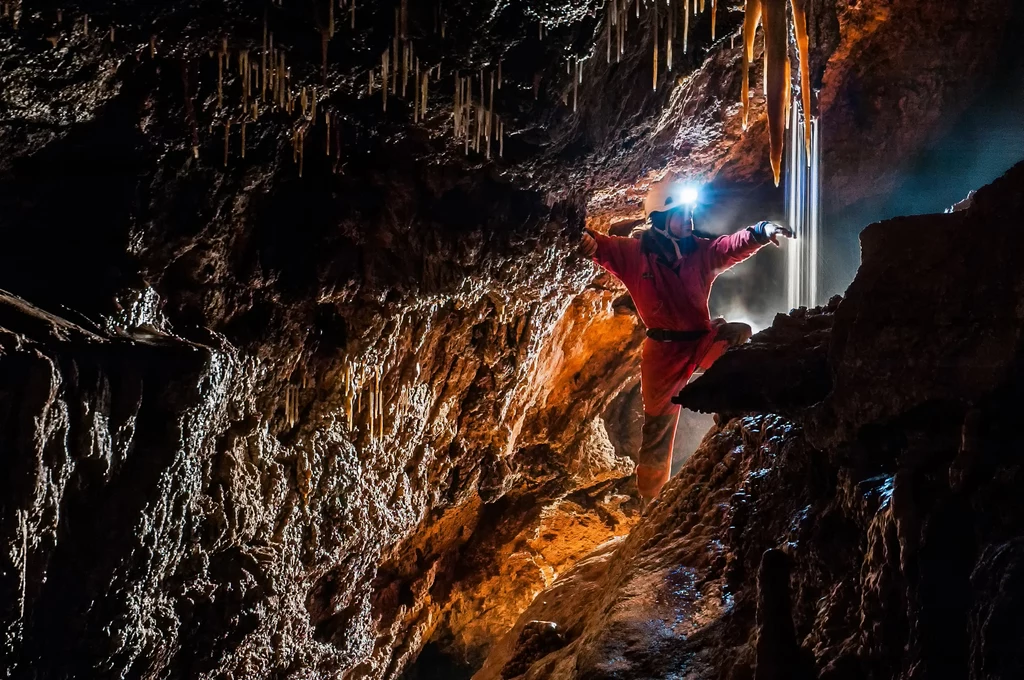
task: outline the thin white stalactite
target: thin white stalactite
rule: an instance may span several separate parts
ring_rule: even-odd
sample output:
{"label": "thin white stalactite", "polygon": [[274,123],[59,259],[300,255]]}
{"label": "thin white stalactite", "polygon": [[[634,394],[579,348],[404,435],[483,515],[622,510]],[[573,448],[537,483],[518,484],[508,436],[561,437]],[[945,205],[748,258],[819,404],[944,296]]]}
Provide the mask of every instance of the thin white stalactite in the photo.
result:
{"label": "thin white stalactite", "polygon": [[652,83],[652,90],[657,91],[658,68],[659,46],[658,39],[658,7],[656,1],[652,8],[653,41],[653,60]]}
{"label": "thin white stalactite", "polygon": [[683,9],[684,17],[683,44],[683,50],[684,54],[688,53],[688,39],[690,16],[689,9],[689,5],[692,0],[684,0],[684,5]]}
{"label": "thin white stalactite", "polygon": [[666,67],[669,72],[671,72],[673,67],[673,57],[674,23],[674,10],[673,12],[670,2],[668,5],[668,16],[667,20],[668,24],[666,34],[667,32],[666,49]]}

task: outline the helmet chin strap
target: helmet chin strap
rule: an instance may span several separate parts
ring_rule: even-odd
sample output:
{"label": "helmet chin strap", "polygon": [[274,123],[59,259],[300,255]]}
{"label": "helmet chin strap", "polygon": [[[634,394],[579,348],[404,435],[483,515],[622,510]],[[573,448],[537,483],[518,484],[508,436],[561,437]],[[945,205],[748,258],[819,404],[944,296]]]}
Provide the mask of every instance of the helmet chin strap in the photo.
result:
{"label": "helmet chin strap", "polygon": [[654,230],[658,233],[666,237],[673,245],[677,259],[681,259],[682,256],[679,244],[680,239],[671,235],[667,228],[661,229],[654,227]]}
{"label": "helmet chin strap", "polygon": [[671,234],[669,230],[669,225],[670,219],[667,215],[664,224],[664,228],[655,227],[652,223],[652,228],[658,233],[664,236],[672,243],[675,253],[677,259],[681,259],[682,255],[679,243],[682,239]]}

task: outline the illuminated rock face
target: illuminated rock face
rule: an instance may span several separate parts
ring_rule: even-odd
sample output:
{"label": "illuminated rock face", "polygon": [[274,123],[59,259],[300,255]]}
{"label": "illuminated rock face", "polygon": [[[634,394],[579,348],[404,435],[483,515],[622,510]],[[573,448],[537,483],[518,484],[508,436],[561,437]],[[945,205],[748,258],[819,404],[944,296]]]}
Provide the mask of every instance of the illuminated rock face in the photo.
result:
{"label": "illuminated rock face", "polygon": [[[1024,620],[1018,606],[1024,591],[1021,550],[1024,521],[1018,409],[1024,392],[1020,298],[1024,277],[1018,263],[1024,252],[1016,217],[1024,208],[1024,163],[978,194],[967,212],[891,220],[863,231],[864,262],[845,299],[819,311],[781,318],[744,348],[731,352],[682,392],[684,405],[727,413],[627,538],[599,548],[539,595],[475,678],[821,678],[906,677],[1017,678],[1024,672],[1018,641]],[[519,633],[533,621],[551,622],[559,635],[538,646]],[[792,375],[786,390],[768,384],[779,366]],[[964,232],[986,235],[964,240]]]}
{"label": "illuminated rock face", "polygon": [[[540,591],[598,544],[627,533],[638,519],[625,449],[608,443],[635,441],[636,410],[608,408],[634,378],[641,333],[620,288],[573,254],[573,243],[587,218],[598,228],[634,213],[647,178],[665,167],[761,184],[770,176],[764,123],[741,134],[737,89],[741,43],[710,42],[709,14],[687,15],[689,47],[652,95],[648,13],[614,24],[621,52],[614,65],[592,58],[566,73],[566,44],[581,58],[598,42],[596,3],[515,3],[493,16],[493,4],[452,1],[435,31],[432,3],[400,3],[400,44],[394,42],[393,3],[184,3],[70,2],[62,9],[26,1],[0,3],[0,288],[4,289],[0,330],[0,421],[4,443],[0,506],[0,668],[42,676],[296,677],[349,671],[352,677],[397,677],[429,639],[473,666]],[[873,180],[966,104],[980,85],[1010,0],[924,13],[923,0],[810,3],[811,64],[826,77],[822,98],[836,143],[830,169]],[[862,102],[889,101],[890,81],[921,99],[927,118],[896,106],[859,119]],[[912,49],[924,62],[952,51],[958,65],[932,81],[927,67],[904,73],[898,55]],[[899,139],[897,152],[879,155],[878,145],[837,142],[861,137]],[[865,186],[847,176],[830,194],[842,203]],[[740,28],[737,14],[718,11],[719,37]],[[763,120],[763,100],[754,92],[751,120]],[[453,129],[456,81],[460,83],[458,133]],[[383,88],[383,55],[386,50],[390,88]],[[416,87],[436,64],[440,76]]]}

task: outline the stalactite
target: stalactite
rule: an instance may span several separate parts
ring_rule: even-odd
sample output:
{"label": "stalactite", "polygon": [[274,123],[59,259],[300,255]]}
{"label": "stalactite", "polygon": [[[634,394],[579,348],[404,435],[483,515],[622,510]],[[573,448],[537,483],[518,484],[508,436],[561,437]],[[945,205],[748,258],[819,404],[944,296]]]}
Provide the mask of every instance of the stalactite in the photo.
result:
{"label": "stalactite", "polygon": [[156,34],[151,35],[149,45],[151,59],[156,57]]}
{"label": "stalactite", "polygon": [[402,86],[401,95],[404,99],[407,95],[407,86],[408,78],[411,68],[411,54],[410,43],[406,42],[403,45],[402,79]]}
{"label": "stalactite", "polygon": [[287,103],[285,96],[286,74],[286,62],[285,55],[282,51],[279,56],[279,61],[278,72],[276,78],[276,83],[278,91],[278,107],[285,108]]}
{"label": "stalactite", "polygon": [[400,59],[398,45],[398,38],[396,34],[393,40],[393,51],[391,59],[392,68],[391,69],[391,89],[390,94],[397,95],[397,80],[400,69]]}
{"label": "stalactite", "polygon": [[811,90],[810,85],[809,40],[807,21],[806,0],[792,0],[792,7],[800,61],[801,81],[801,90],[805,131],[804,129],[808,165],[812,164],[810,154],[812,133]]}
{"label": "stalactite", "polygon": [[303,86],[300,93],[301,101],[301,111],[304,118],[308,115],[308,103],[307,88]]}
{"label": "stalactite", "polygon": [[501,90],[502,84],[502,62],[503,60],[499,58],[498,62],[497,81],[497,86],[498,90]]}
{"label": "stalactite", "polygon": [[111,43],[115,42],[115,27],[111,26],[109,33],[109,38]]}
{"label": "stalactite", "polygon": [[700,13],[704,13],[705,9],[705,0],[699,0],[700,4]]}
{"label": "stalactite", "polygon": [[421,119],[426,116],[427,110],[427,104],[429,96],[429,72],[423,75],[423,91],[421,95],[421,111],[420,113]]}
{"label": "stalactite", "polygon": [[684,0],[682,8],[684,21],[683,34],[683,53],[688,54],[688,39],[690,15],[689,8],[690,2],[696,0]]}
{"label": "stalactite", "polygon": [[503,157],[504,131],[504,121],[499,121],[499,158]]}
{"label": "stalactite", "polygon": [[242,79],[242,108],[243,114],[248,108],[249,86],[249,71],[248,50],[242,50],[239,52],[240,66],[240,75]]}
{"label": "stalactite", "polygon": [[[390,50],[385,50],[382,54],[382,103],[383,111],[387,111],[388,84],[390,64]],[[372,80],[372,73],[371,75],[371,82]]]}
{"label": "stalactite", "polygon": [[317,106],[318,102],[317,91],[316,87],[311,87],[311,117],[312,123],[314,126],[317,118]]}
{"label": "stalactite", "polygon": [[353,382],[353,369],[351,364],[346,363],[343,371],[344,387],[343,397],[345,408],[346,421],[350,432],[353,430],[353,411],[355,395],[355,388]]}
{"label": "stalactite", "polygon": [[743,47],[742,100],[742,121],[743,129],[746,130],[749,124],[749,74],[750,64],[753,58],[754,46],[757,27],[760,21],[762,11],[761,0],[746,0],[745,15],[743,31],[744,43]]}
{"label": "stalactite", "polygon": [[785,0],[764,0],[764,15],[763,26],[765,41],[767,80],[766,94],[769,126],[771,164],[776,186],[780,184],[785,135],[785,112],[790,94],[788,39],[786,8]]}
{"label": "stalactite", "polygon": [[674,25],[674,16],[675,12],[672,10],[671,3],[668,6],[668,16],[667,20],[668,24],[667,28],[666,53],[666,67],[669,72],[672,72],[673,62],[673,46],[675,26]]}
{"label": "stalactite", "polygon": [[334,38],[335,30],[334,5],[335,0],[328,0],[328,34],[330,38]]}
{"label": "stalactite", "polygon": [[712,0],[711,30],[711,34],[712,40],[715,40],[716,34],[717,10],[717,4],[718,0]]}
{"label": "stalactite", "polygon": [[657,1],[656,0],[652,8],[653,42],[653,60],[652,83],[652,90],[657,91],[658,65],[658,53],[659,49],[658,40],[658,25],[659,21]]}
{"label": "stalactite", "polygon": [[624,12],[618,23],[618,47],[616,57],[616,63],[620,63],[622,55],[624,54],[625,36],[627,25],[626,12]]}
{"label": "stalactite", "polygon": [[454,82],[453,121],[453,136],[457,139],[461,131],[460,127],[461,119],[461,86],[458,74],[456,73],[454,77],[455,83]]}
{"label": "stalactite", "polygon": [[489,85],[489,105],[487,113],[487,125],[486,132],[488,140],[488,159],[489,157],[489,143],[492,136],[492,118],[494,114],[494,103],[495,81],[495,76],[493,72],[490,74]]}
{"label": "stalactite", "polygon": [[419,60],[418,57],[415,61],[414,72],[414,104],[413,108],[414,118],[414,123],[418,123],[419,121],[420,99],[419,98],[421,93],[420,80]]}
{"label": "stalactite", "polygon": [[305,128],[301,127],[299,134],[299,147],[298,151],[299,161],[299,175],[300,179],[303,175],[304,159],[304,148]]}
{"label": "stalactite", "polygon": [[267,81],[267,68],[268,46],[268,30],[267,17],[265,12],[264,19],[263,41],[261,57],[260,82],[261,100],[265,101],[266,97]]}
{"label": "stalactite", "polygon": [[380,382],[381,384],[381,370],[379,365],[375,369],[375,381],[374,386],[376,395],[377,415],[377,419],[380,439],[383,439],[384,415],[384,402]]}
{"label": "stalactite", "polygon": [[612,33],[613,27],[611,19],[611,13],[609,12],[606,17],[606,63],[611,64],[611,55]]}
{"label": "stalactite", "polygon": [[224,130],[224,167],[227,167],[229,158],[229,139],[231,122],[230,119],[225,122]]}
{"label": "stalactite", "polygon": [[325,148],[325,155],[329,157],[331,148],[331,115],[329,112],[325,112],[325,141],[326,139]]}
{"label": "stalactite", "polygon": [[241,123],[241,158],[245,160],[246,152],[246,122],[244,119]]}
{"label": "stalactite", "polygon": [[480,146],[483,133],[484,111],[483,94],[481,91],[481,101],[476,110],[476,130],[474,151],[478,153],[480,152]]}
{"label": "stalactite", "polygon": [[371,391],[369,395],[369,427],[368,427],[370,442],[372,443],[374,439],[375,427],[375,414],[376,410],[375,399],[375,392]]}
{"label": "stalactite", "polygon": [[576,112],[577,110],[578,98],[578,88],[580,81],[579,75],[581,70],[580,62],[577,59],[576,64],[576,73],[573,78],[573,111]]}
{"label": "stalactite", "polygon": [[218,109],[222,108],[223,92],[223,61],[219,54],[217,57],[218,73],[217,96],[217,107]]}

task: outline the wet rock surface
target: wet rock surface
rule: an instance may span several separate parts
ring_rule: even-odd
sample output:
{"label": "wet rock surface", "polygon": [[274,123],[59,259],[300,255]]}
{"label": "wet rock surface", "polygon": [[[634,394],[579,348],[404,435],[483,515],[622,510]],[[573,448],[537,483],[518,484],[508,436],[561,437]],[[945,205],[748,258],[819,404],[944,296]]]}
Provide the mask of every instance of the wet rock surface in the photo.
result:
{"label": "wet rock surface", "polygon": [[[447,1],[436,17],[433,3],[339,3],[330,34],[330,3],[18,1],[0,3],[0,233],[0,412],[5,472],[0,507],[0,666],[11,677],[398,677],[428,641],[463,665],[475,667],[538,593],[596,546],[627,533],[638,519],[626,455],[636,413],[613,399],[634,382],[641,331],[620,290],[572,252],[586,218],[600,225],[637,212],[636,198],[650,176],[669,169],[763,183],[768,162],[763,121],[743,136],[738,121],[739,50],[726,36],[739,25],[737,7],[720,8],[720,39],[712,44],[705,19],[695,23],[691,53],[651,92],[649,13],[633,23],[621,64],[603,64],[597,3],[488,4]],[[919,2],[811,2],[816,80],[824,77],[822,109],[869,135],[902,135],[905,141],[883,161],[911,152],[981,89],[1009,2],[992,0],[925,17]],[[455,76],[489,78],[502,63],[495,109],[505,123],[504,148],[469,152],[451,133]],[[404,30],[424,70],[440,65],[419,113],[413,88],[383,106],[379,69],[372,94],[368,77],[394,40],[394,5],[409,12]],[[240,74],[259,63],[265,32],[272,34],[291,104]],[[869,175],[880,157],[866,143],[843,150],[827,163]],[[913,95],[925,101],[884,117],[865,105]],[[578,108],[563,103],[574,90],[566,59],[585,56]],[[865,74],[905,72],[897,56],[912,48],[921,59],[899,82]],[[973,449],[959,457],[958,480],[969,485],[980,464]],[[931,64],[953,49],[958,67],[934,78]],[[832,194],[853,199],[862,188],[848,178]],[[882,30],[903,21],[916,27],[906,40]],[[797,409],[814,401],[785,394],[772,397]],[[820,355],[799,370],[819,376]]]}
{"label": "wet rock surface", "polygon": [[[1020,312],[1021,272],[1014,264],[1024,254],[1018,231],[1024,211],[1024,164],[977,193],[975,205],[961,213],[905,218],[871,226],[863,232],[864,263],[842,302],[780,320],[744,347],[733,350],[681,393],[681,402],[729,411],[625,540],[596,551],[537,598],[475,676],[479,680],[498,677],[520,653],[520,632],[528,620],[552,621],[564,632],[565,645],[537,660],[517,678],[829,678],[902,677],[1015,678],[1024,673],[1019,647],[1020,536],[1024,533],[1018,411],[1024,391],[1020,340],[1024,319]],[[748,388],[742,378],[763,384],[766,362],[792,366],[798,353],[824,358],[832,381],[825,393],[797,372],[793,383],[809,391],[800,399]],[[788,415],[770,413],[776,405]]]}

